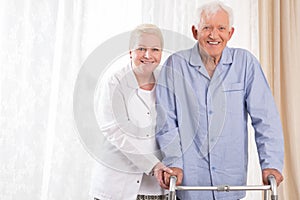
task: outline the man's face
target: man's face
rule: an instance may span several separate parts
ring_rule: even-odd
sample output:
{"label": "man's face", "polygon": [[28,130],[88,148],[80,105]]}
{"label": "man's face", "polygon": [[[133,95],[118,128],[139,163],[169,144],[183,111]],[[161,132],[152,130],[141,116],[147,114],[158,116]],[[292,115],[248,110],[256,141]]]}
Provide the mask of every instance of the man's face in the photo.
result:
{"label": "man's face", "polygon": [[132,62],[133,68],[137,68],[135,69],[142,73],[146,73],[153,72],[155,69],[159,64],[161,60],[162,52],[160,39],[156,35],[144,33],[138,38],[135,46],[133,50],[129,51],[132,58]]}
{"label": "man's face", "polygon": [[229,21],[228,16],[226,12],[222,10],[218,10],[215,14],[206,15],[206,13],[202,13],[200,21],[197,28],[193,27],[192,29],[194,37],[199,42],[200,48],[206,52],[209,55],[214,58],[214,60],[218,62],[220,60],[222,53],[223,49],[226,47],[227,43],[230,39],[234,31],[234,29],[230,27],[229,26]]}

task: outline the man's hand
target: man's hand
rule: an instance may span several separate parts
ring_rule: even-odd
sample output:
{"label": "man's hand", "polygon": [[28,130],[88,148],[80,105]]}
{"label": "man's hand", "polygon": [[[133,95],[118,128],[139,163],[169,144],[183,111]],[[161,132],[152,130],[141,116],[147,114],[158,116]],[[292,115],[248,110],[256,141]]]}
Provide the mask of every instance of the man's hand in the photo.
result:
{"label": "man's hand", "polygon": [[164,173],[173,174],[173,170],[172,170],[164,165],[164,164],[160,162],[158,163],[157,163],[153,169],[154,174],[160,186],[165,189],[168,189],[168,184],[167,186],[164,182]]}
{"label": "man's hand", "polygon": [[165,189],[169,189],[169,186],[170,176],[176,176],[177,178],[177,180],[176,185],[177,185],[181,184],[183,175],[182,171],[183,170],[179,168],[175,168],[169,167],[171,168],[166,167],[163,163],[160,162],[156,164],[153,170],[156,178],[159,183],[160,186]]}
{"label": "man's hand", "polygon": [[171,167],[170,168],[172,169],[173,173],[170,173],[164,172],[163,179],[164,177],[164,184],[169,187],[170,181],[170,177],[172,176],[176,176],[177,178],[176,185],[181,185],[183,177],[183,170],[181,168]]}
{"label": "man's hand", "polygon": [[275,177],[277,184],[278,187],[283,180],[283,177],[281,173],[276,169],[268,168],[267,168],[263,170],[262,173],[262,179],[264,184],[267,185],[269,184],[267,176],[268,177],[270,175],[275,175],[273,176]]}

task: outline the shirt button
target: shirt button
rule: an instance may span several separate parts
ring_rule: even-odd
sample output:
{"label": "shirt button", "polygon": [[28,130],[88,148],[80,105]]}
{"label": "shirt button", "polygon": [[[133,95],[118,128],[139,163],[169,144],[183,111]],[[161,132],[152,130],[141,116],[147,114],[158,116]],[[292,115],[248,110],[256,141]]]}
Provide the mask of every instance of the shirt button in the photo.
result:
{"label": "shirt button", "polygon": [[151,112],[147,112],[147,115],[151,114],[149,113]]}
{"label": "shirt button", "polygon": [[137,184],[138,183],[141,181],[137,180]]}
{"label": "shirt button", "polygon": [[213,172],[216,168],[214,167],[212,167]]}
{"label": "shirt button", "polygon": [[213,112],[214,111],[209,111],[210,116]]}

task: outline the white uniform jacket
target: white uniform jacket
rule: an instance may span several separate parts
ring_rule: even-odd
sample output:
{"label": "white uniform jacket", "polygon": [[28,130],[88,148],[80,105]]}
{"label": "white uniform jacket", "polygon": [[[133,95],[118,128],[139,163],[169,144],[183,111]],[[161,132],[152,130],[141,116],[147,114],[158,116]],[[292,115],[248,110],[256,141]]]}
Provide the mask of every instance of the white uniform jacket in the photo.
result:
{"label": "white uniform jacket", "polygon": [[135,200],[142,181],[143,173],[149,174],[154,166],[160,161],[160,153],[157,149],[155,137],[155,122],[156,118],[155,105],[150,108],[145,103],[139,96],[137,91],[139,87],[130,64],[116,73],[101,86],[98,95],[99,99],[96,98],[96,114],[99,124],[101,132],[105,137],[108,145],[103,145],[103,150],[106,156],[102,156],[101,163],[97,163],[93,172],[91,190],[90,192],[91,196],[99,198],[101,200],[105,199],[114,200]]}

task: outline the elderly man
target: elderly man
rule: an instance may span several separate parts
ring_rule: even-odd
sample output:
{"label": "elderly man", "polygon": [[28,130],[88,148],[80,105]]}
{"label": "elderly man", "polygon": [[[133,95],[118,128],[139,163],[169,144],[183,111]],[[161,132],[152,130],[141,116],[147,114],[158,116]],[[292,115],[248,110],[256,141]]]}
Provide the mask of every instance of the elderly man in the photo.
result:
{"label": "elderly man", "polygon": [[[232,12],[231,8],[219,2],[212,2],[198,9],[197,22],[192,28],[192,33],[197,42],[193,48],[175,53],[166,60],[161,72],[156,90],[157,106],[158,111],[156,136],[159,146],[163,153],[163,163],[170,167],[178,178],[177,184],[193,186],[234,185],[246,185],[248,157],[248,135],[247,126],[248,114],[251,118],[252,124],[255,131],[255,139],[261,167],[263,183],[267,184],[267,175],[274,174],[278,185],[284,179],[281,174],[284,153],[282,128],[279,115],[271,92],[260,65],[256,58],[248,50],[226,47],[234,32]],[[180,199],[189,200],[234,200],[243,198],[246,193],[242,191],[230,192],[196,191],[178,191],[177,195]],[[160,186],[167,188],[170,174],[163,173],[165,181]]]}

